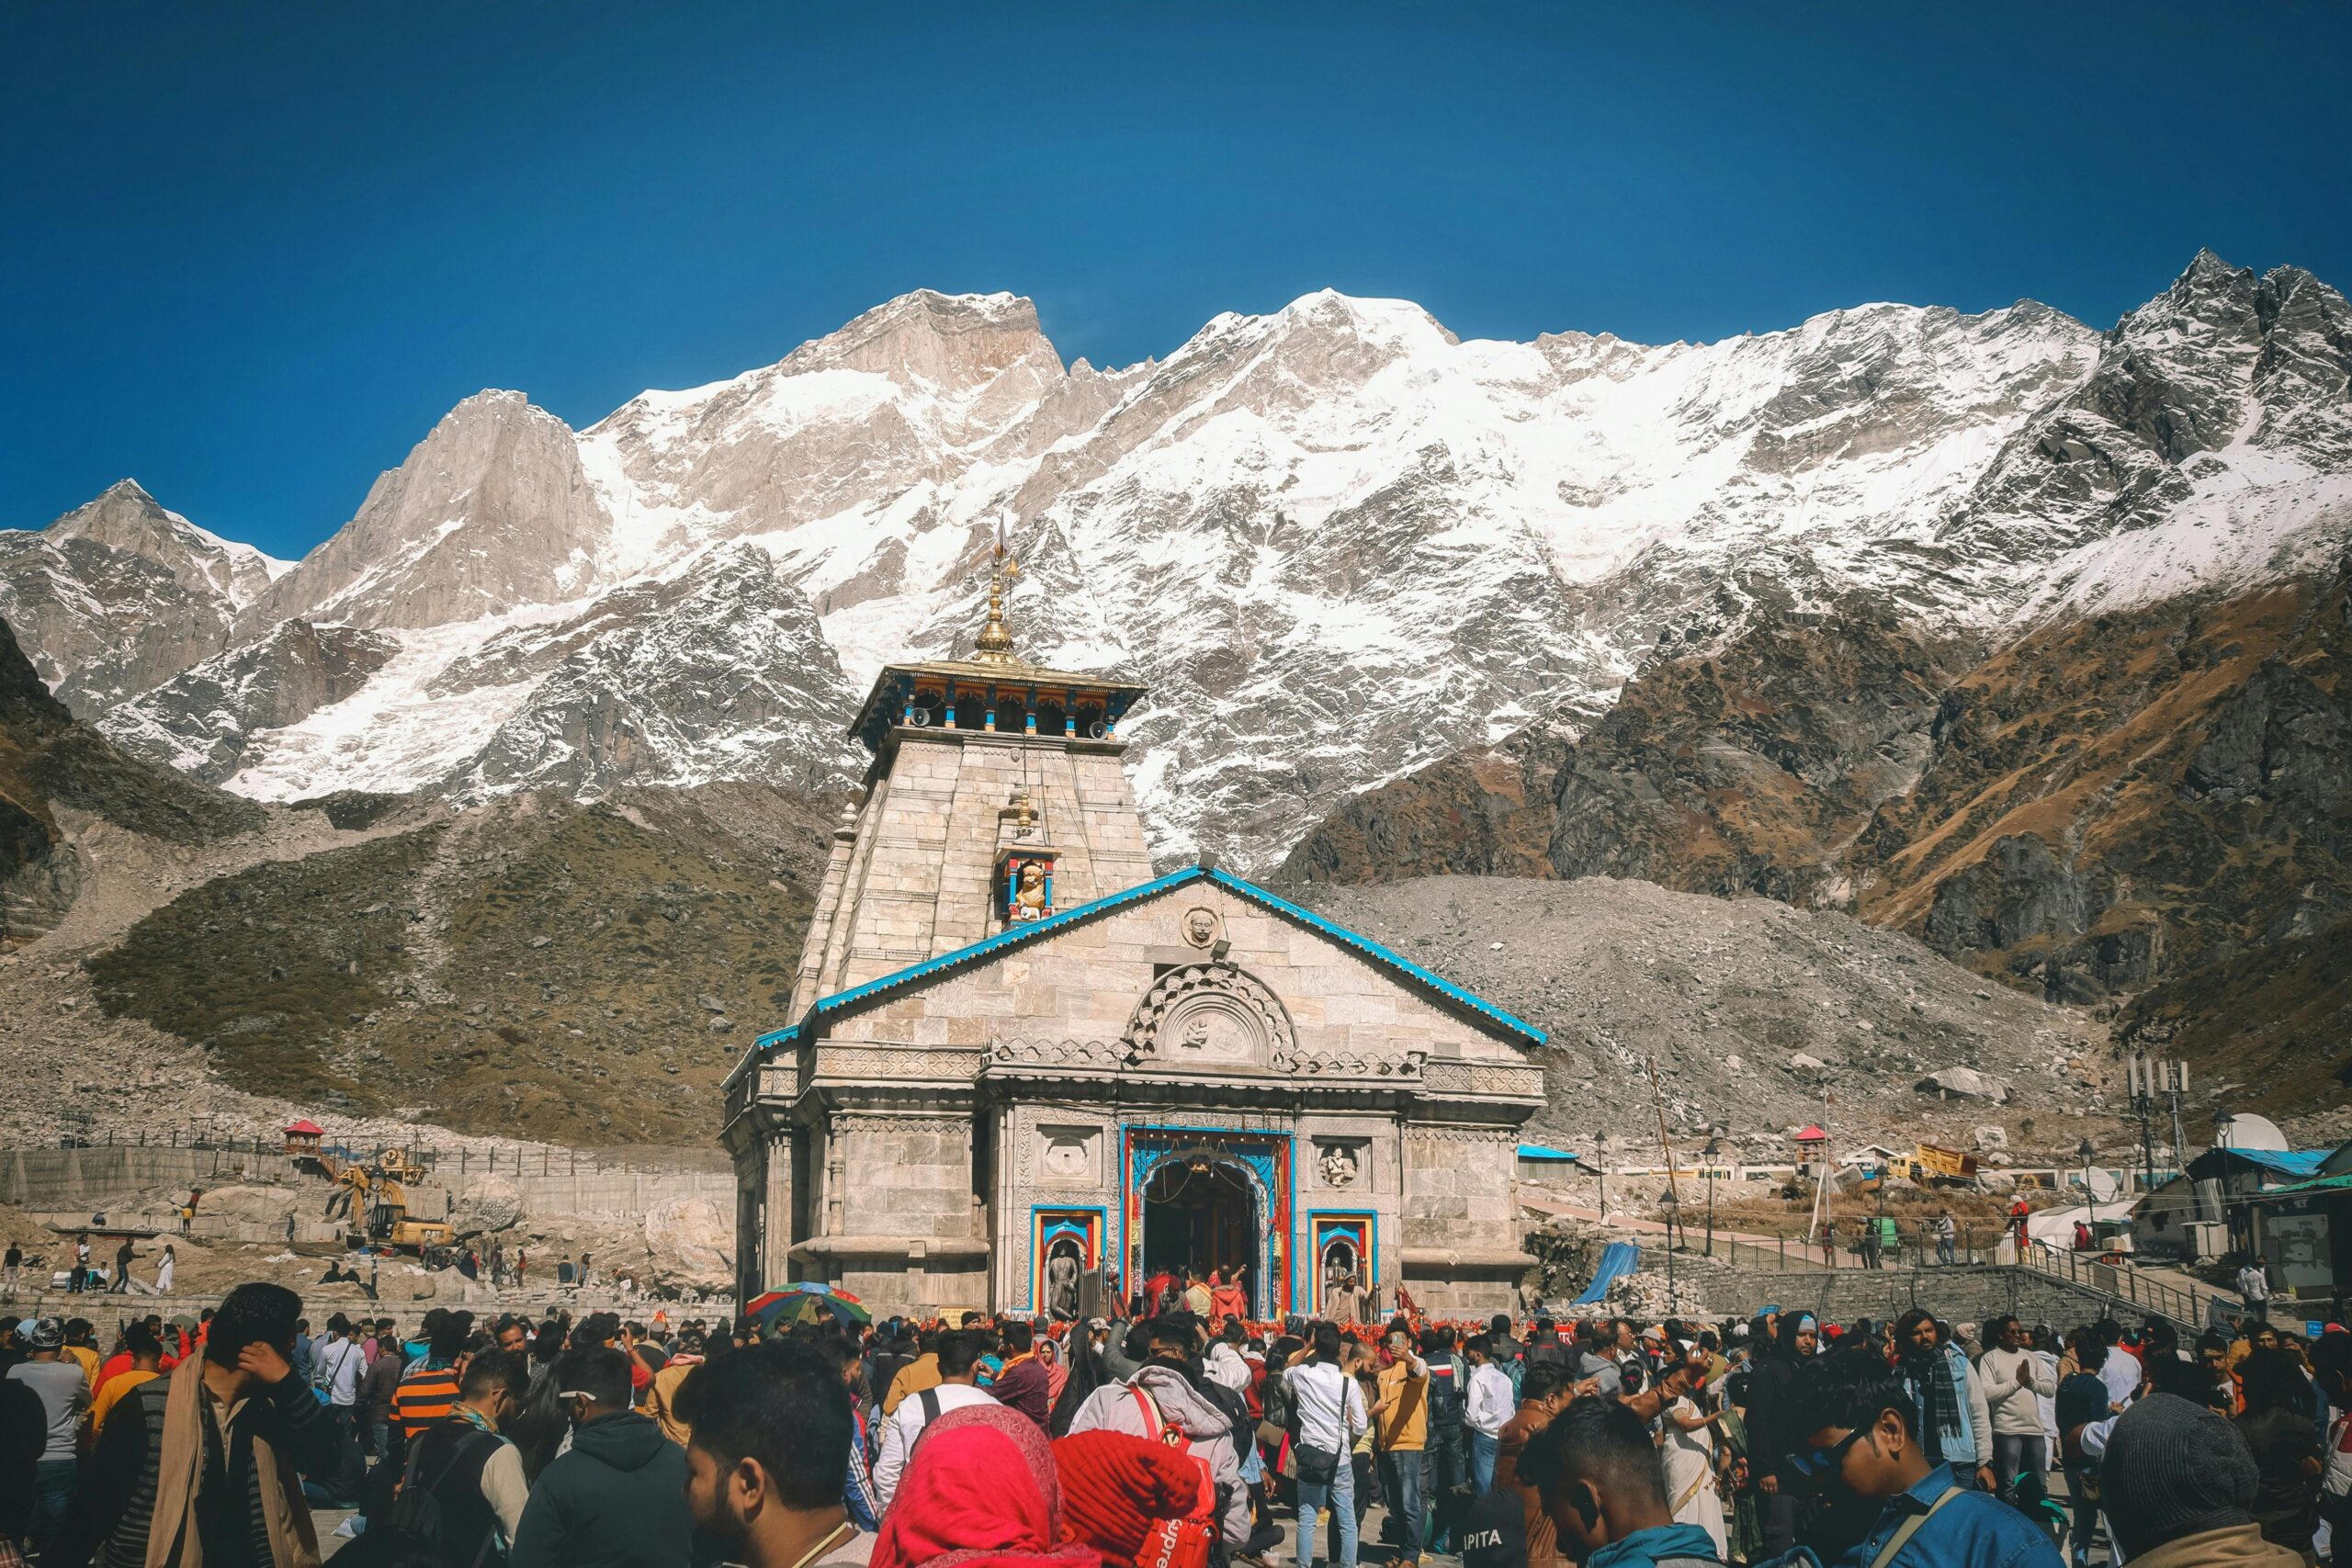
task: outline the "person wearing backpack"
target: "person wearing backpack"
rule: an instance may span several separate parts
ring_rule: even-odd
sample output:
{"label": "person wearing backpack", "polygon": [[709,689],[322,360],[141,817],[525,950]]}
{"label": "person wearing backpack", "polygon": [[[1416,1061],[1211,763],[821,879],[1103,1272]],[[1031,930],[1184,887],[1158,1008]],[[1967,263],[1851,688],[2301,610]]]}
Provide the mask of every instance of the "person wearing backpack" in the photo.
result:
{"label": "person wearing backpack", "polygon": [[492,1351],[470,1359],[461,1380],[459,1401],[447,1417],[425,1429],[409,1450],[397,1496],[354,1546],[339,1556],[357,1568],[369,1564],[450,1568],[498,1568],[506,1562],[529,1496],[516,1447],[497,1432],[497,1422],[518,1401],[528,1382],[519,1358]]}
{"label": "person wearing backpack", "polygon": [[513,1568],[687,1568],[694,1529],[684,1491],[688,1470],[684,1450],[666,1438],[653,1420],[631,1410],[630,1362],[624,1353],[607,1345],[569,1350],[556,1364],[557,1394],[572,1417],[573,1444],[541,1472],[521,1517],[509,1561]]}
{"label": "person wearing backpack", "polygon": [[1215,1492],[1220,1539],[1229,1551],[1242,1551],[1250,1542],[1251,1528],[1250,1502],[1242,1479],[1234,1420],[1212,1393],[1228,1393],[1207,1383],[1193,1360],[1198,1343],[1190,1314],[1166,1314],[1153,1320],[1148,1330],[1148,1358],[1132,1375],[1094,1391],[1070,1423],[1071,1435],[1091,1430],[1118,1431],[1165,1442],[1204,1462]]}
{"label": "person wearing backpack", "polygon": [[950,1410],[983,1403],[999,1404],[992,1394],[977,1385],[984,1346],[983,1336],[972,1329],[955,1329],[939,1334],[936,1343],[936,1363],[941,1382],[911,1392],[886,1423],[872,1476],[876,1505],[887,1516],[915,1445],[930,1424]]}

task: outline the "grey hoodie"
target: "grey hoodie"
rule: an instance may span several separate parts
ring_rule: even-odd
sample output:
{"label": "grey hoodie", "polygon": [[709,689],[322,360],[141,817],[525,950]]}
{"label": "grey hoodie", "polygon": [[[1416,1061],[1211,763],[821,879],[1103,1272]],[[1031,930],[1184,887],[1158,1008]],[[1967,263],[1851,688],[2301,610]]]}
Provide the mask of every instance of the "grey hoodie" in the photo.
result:
{"label": "grey hoodie", "polygon": [[1159,1436],[1134,1391],[1139,1385],[1158,1407],[1161,1420],[1176,1427],[1185,1436],[1187,1452],[1207,1461],[1219,1496],[1222,1538],[1229,1548],[1246,1547],[1251,1529],[1250,1504],[1240,1480],[1238,1461],[1228,1416],[1193,1387],[1182,1370],[1167,1362],[1150,1361],[1125,1381],[1102,1385],[1088,1397],[1069,1425],[1070,1435],[1089,1430],[1108,1430],[1156,1439]]}

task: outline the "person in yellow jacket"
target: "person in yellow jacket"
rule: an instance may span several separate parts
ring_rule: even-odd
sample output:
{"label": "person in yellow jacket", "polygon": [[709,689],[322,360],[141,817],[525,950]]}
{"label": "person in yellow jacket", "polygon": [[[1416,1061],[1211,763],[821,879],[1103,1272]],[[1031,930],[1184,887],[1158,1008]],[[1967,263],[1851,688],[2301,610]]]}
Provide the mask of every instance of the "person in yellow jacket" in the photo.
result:
{"label": "person in yellow jacket", "polygon": [[924,1330],[919,1338],[921,1352],[914,1360],[897,1372],[882,1401],[881,1411],[886,1419],[892,1416],[904,1400],[924,1390],[937,1388],[943,1383],[936,1344],[936,1330]]}
{"label": "person in yellow jacket", "polygon": [[1389,1502],[1389,1528],[1396,1536],[1396,1568],[1411,1568],[1419,1562],[1424,1538],[1424,1501],[1421,1496],[1422,1453],[1426,1445],[1429,1399],[1429,1368],[1415,1350],[1412,1336],[1400,1320],[1392,1325],[1384,1343],[1392,1359],[1377,1373],[1377,1396],[1370,1415],[1384,1496]]}

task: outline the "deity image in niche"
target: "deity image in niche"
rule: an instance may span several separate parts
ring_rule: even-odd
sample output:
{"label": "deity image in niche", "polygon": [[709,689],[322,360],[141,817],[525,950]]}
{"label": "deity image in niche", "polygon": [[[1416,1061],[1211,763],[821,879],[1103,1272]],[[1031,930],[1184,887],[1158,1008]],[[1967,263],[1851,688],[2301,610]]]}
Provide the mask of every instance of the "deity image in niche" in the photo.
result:
{"label": "deity image in niche", "polygon": [[1344,1145],[1329,1145],[1324,1146],[1317,1167],[1326,1186],[1342,1188],[1353,1185],[1360,1177],[1360,1168],[1357,1153],[1351,1146]]}
{"label": "deity image in niche", "polygon": [[1023,864],[1018,874],[1016,889],[1010,916],[1014,921],[1039,919],[1048,912],[1045,867],[1040,862],[1031,861]]}
{"label": "deity image in niche", "polygon": [[1256,1041],[1251,1032],[1234,1015],[1217,1007],[1197,1009],[1185,1017],[1175,1037],[1179,1053],[1191,1053],[1222,1060],[1238,1061],[1252,1055]]}
{"label": "deity image in niche", "polygon": [[1183,937],[1192,946],[1206,948],[1212,944],[1217,934],[1218,924],[1216,912],[1204,907],[1195,907],[1187,911],[1181,921]]}
{"label": "deity image in niche", "polygon": [[1357,1281],[1356,1262],[1354,1249],[1343,1241],[1335,1241],[1326,1250],[1324,1261],[1324,1310],[1330,1320],[1345,1326],[1356,1323],[1363,1311],[1363,1292]]}
{"label": "deity image in niche", "polygon": [[1045,1274],[1046,1306],[1052,1317],[1063,1321],[1074,1321],[1079,1314],[1081,1264],[1075,1243],[1066,1238],[1055,1243],[1046,1259]]}

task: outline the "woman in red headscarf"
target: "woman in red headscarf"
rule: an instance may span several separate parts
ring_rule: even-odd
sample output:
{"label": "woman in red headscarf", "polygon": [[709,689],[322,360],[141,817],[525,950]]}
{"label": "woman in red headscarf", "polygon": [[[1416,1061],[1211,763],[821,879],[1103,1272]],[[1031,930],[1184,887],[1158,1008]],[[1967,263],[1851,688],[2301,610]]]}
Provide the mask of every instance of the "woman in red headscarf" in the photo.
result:
{"label": "woman in red headscarf", "polygon": [[929,1423],[914,1450],[874,1546],[869,1568],[1100,1568],[1102,1555],[1090,1546],[1064,1543],[1060,1490],[1049,1443],[1035,1423],[1001,1404],[958,1406]]}

